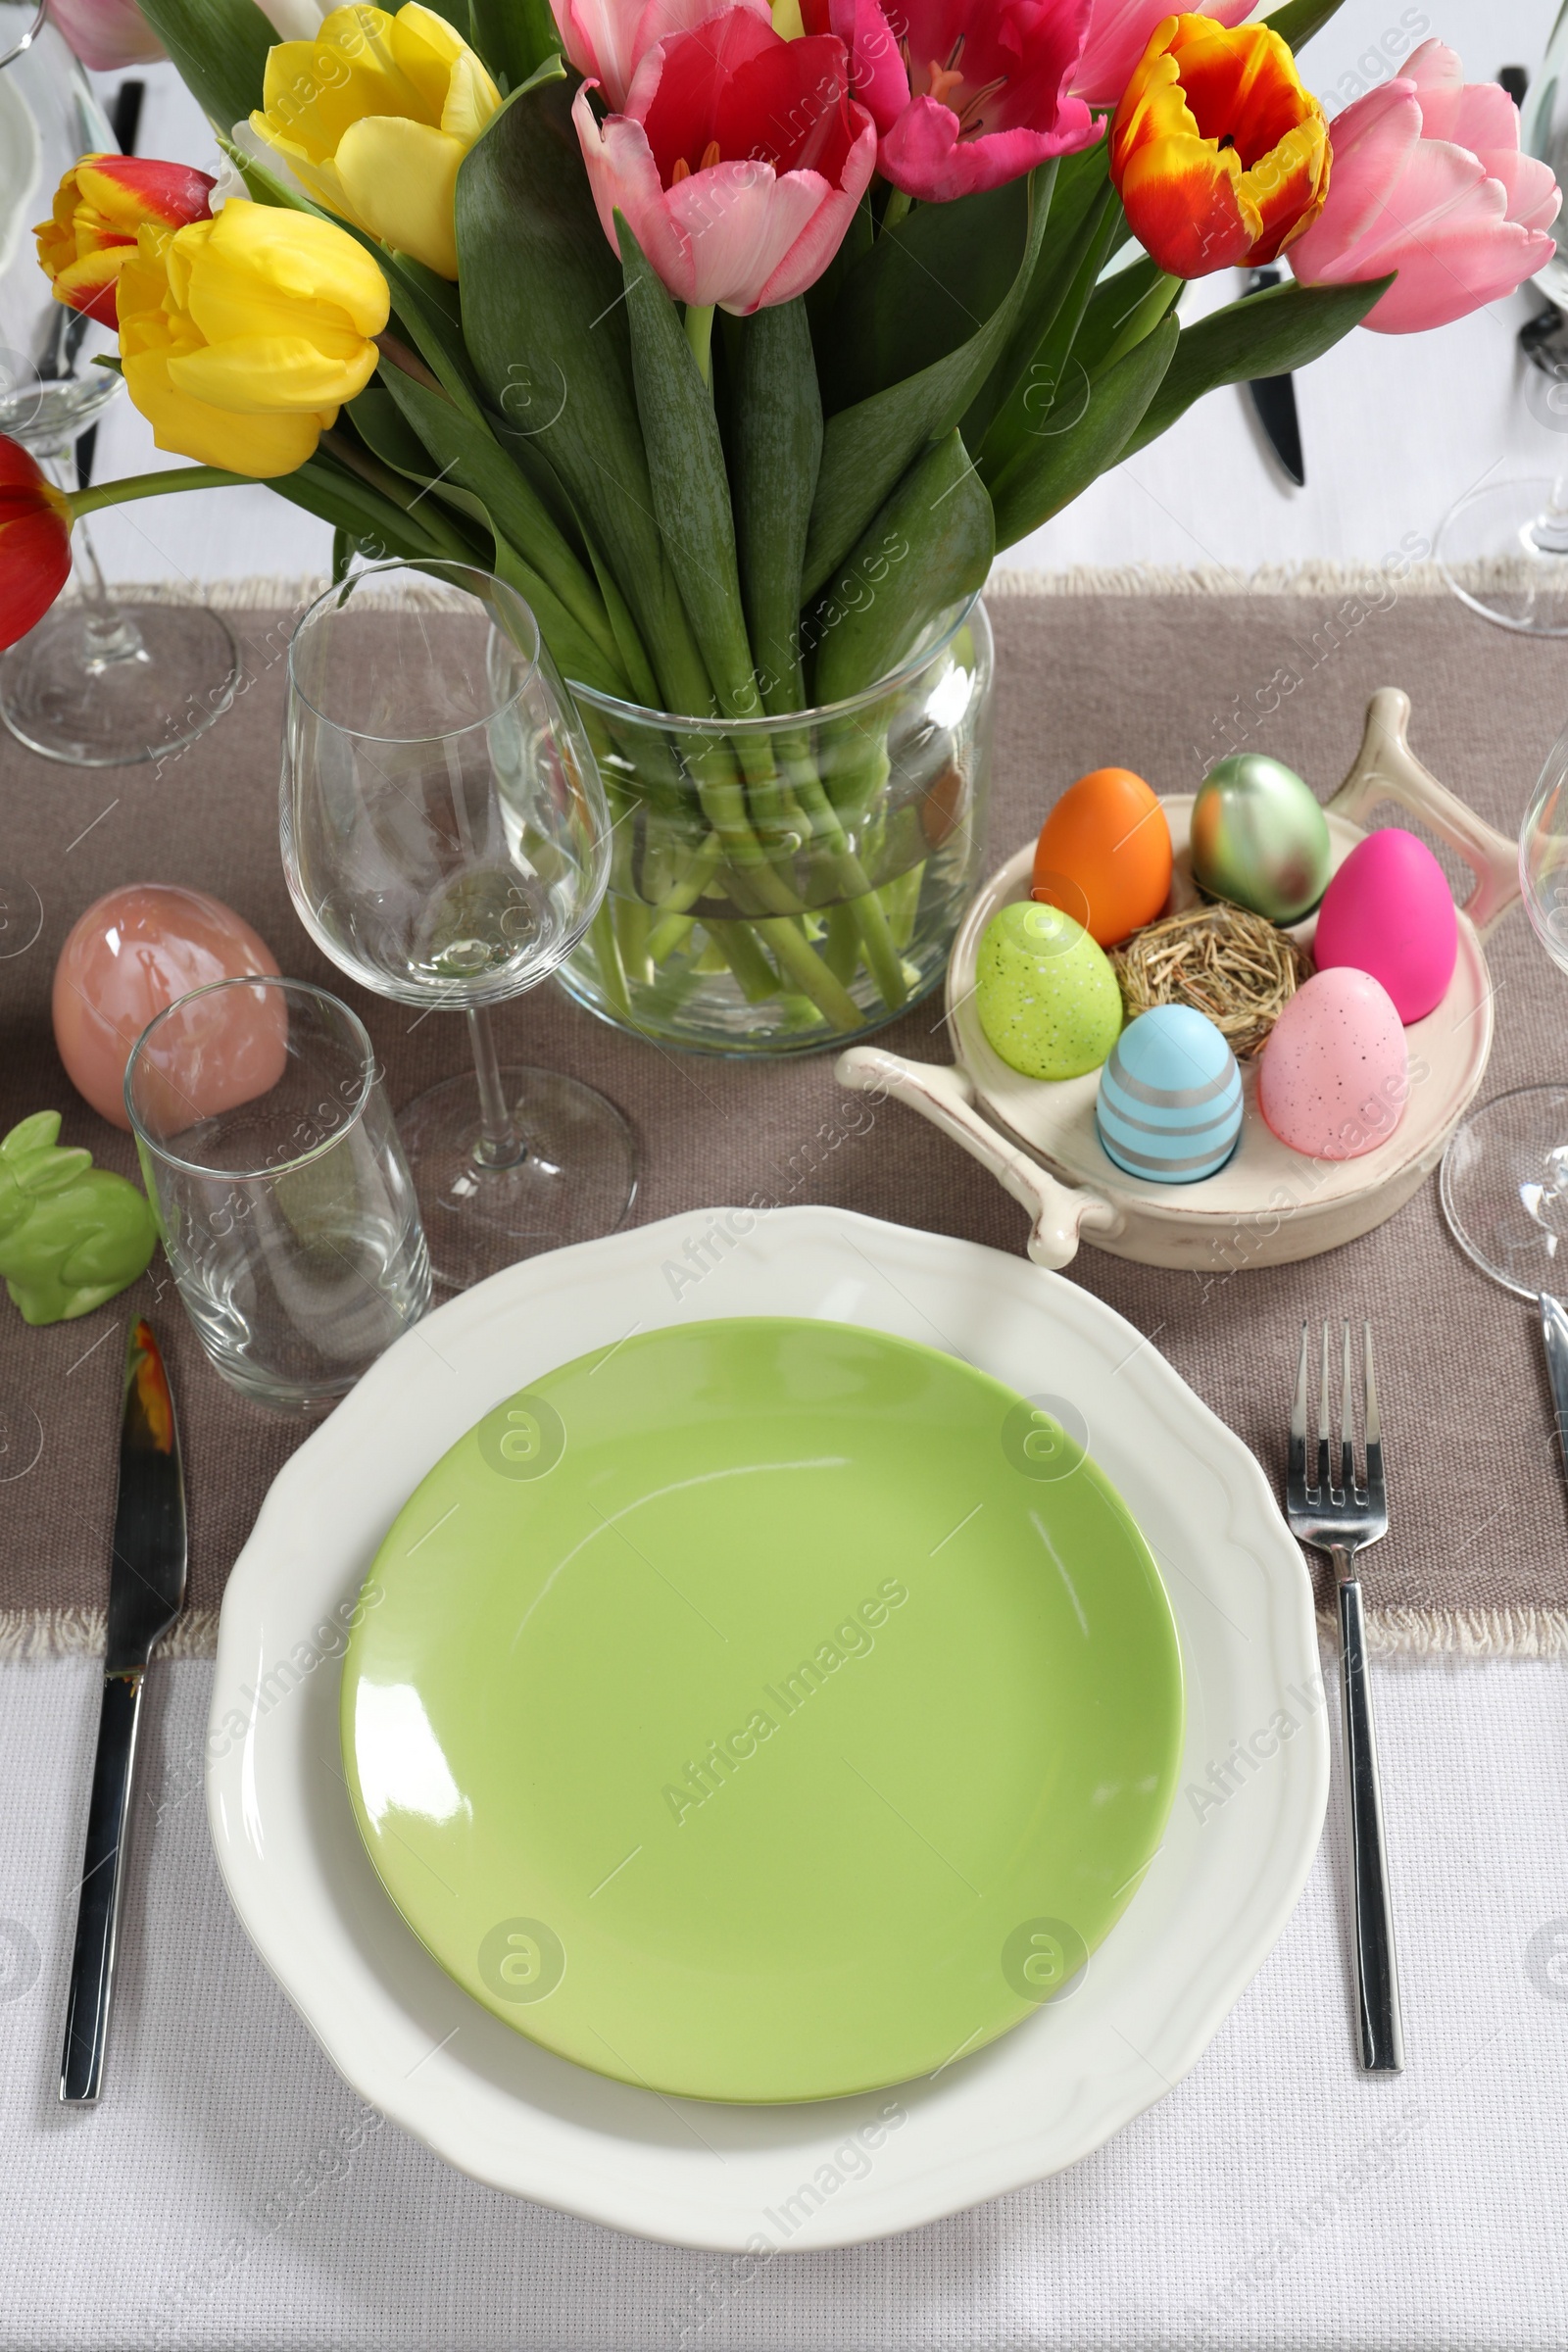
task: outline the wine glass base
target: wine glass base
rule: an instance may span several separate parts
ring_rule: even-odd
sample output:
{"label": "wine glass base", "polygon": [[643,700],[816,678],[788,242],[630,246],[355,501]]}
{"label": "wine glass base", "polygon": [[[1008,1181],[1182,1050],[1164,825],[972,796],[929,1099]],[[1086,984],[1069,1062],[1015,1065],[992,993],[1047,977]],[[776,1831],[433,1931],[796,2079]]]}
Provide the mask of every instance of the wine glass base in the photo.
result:
{"label": "wine glass base", "polygon": [[1435,553],[1449,588],[1466,606],[1485,618],[1516,632],[1545,636],[1568,636],[1568,514],[1553,520],[1554,480],[1542,476],[1485,486],[1456,502],[1439,528]]}
{"label": "wine glass base", "polygon": [[599,1092],[556,1071],[504,1066],[498,1075],[516,1127],[528,1147],[515,1166],[486,1167],[477,1155],[483,1130],[477,1077],[469,1071],[427,1090],[398,1113],[397,1127],[411,1166],[437,1283],[460,1291],[531,1254],[612,1233],[624,1222],[637,1193],[638,1155],[633,1132],[619,1110]]}
{"label": "wine glass base", "polygon": [[18,740],[48,759],[85,767],[127,765],[163,759],[191,742],[229,707],[239,680],[239,657],[233,634],[221,617],[204,606],[116,605],[112,618],[102,617],[83,600],[57,606],[0,660],[0,715]]}
{"label": "wine glass base", "polygon": [[1525,1298],[1568,1290],[1568,1084],[1522,1087],[1494,1098],[1458,1125],[1445,1150],[1439,1190],[1445,1216],[1456,1241],[1473,1262],[1492,1279]]}

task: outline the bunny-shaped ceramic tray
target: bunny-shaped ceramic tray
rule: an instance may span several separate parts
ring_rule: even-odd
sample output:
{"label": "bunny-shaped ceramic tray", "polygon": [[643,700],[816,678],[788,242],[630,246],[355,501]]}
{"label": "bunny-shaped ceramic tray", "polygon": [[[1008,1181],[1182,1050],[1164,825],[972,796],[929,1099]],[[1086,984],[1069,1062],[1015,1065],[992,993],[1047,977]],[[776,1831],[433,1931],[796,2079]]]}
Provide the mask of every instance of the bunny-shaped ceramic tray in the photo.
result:
{"label": "bunny-shaped ceramic tray", "polygon": [[[947,1015],[956,1067],[911,1062],[872,1044],[850,1050],[836,1065],[841,1084],[906,1102],[981,1160],[1034,1215],[1028,1254],[1053,1269],[1070,1262],[1082,1239],[1110,1253],[1146,1263],[1225,1273],[1310,1256],[1352,1240],[1394,1214],[1422,1183],[1483,1080],[1493,1034],[1492,989],[1481,941],[1519,894],[1516,848],[1440,784],[1411,754],[1406,738],[1410,705],[1402,691],[1384,687],[1370,702],[1362,744],[1348,775],[1326,808],[1335,868],[1364,836],[1363,820],[1390,800],[1425,824],[1472,866],[1477,882],[1458,916],[1458,956],[1449,988],[1436,1011],[1406,1030],[1412,1083],[1402,1115],[1390,1140],[1361,1156],[1339,1162],[1302,1157],[1274,1138],[1256,1108],[1256,1061],[1243,1063],[1245,1119],[1238,1151],[1218,1174],[1189,1186],[1164,1185],[1126,1175],[1102,1152],[1094,1122],[1099,1071],[1059,1084],[1026,1079],[997,1057],[980,1028],[973,994],[977,944],[994,911],[1028,896],[1034,845],[1021,850],[978,892],[955,943],[947,981]],[[1181,882],[1192,895],[1187,851],[1193,795],[1164,798]],[[1294,932],[1310,949],[1316,917],[1307,917]]]}

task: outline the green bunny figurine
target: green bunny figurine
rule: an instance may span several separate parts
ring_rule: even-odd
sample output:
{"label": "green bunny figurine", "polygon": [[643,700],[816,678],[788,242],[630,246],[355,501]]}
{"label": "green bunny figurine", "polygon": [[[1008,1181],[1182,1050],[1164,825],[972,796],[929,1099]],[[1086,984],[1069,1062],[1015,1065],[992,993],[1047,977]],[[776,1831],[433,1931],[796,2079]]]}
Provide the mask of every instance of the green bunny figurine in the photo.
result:
{"label": "green bunny figurine", "polygon": [[89,1151],[57,1147],[61,1114],[45,1110],[21,1121],[0,1143],[0,1275],[26,1324],[38,1326],[87,1314],[134,1281],[148,1266],[157,1239],[152,1211],[143,1193],[122,1176],[93,1168]]}

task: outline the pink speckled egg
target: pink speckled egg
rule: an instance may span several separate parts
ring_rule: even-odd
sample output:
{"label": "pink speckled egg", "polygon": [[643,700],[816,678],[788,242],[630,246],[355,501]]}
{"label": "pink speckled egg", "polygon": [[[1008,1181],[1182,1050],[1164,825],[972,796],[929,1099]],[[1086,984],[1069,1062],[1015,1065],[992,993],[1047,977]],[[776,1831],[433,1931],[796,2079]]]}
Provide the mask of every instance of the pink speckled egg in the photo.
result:
{"label": "pink speckled egg", "polygon": [[[101,1116],[122,1130],[129,1126],[122,1094],[125,1065],[135,1042],[152,1018],[177,999],[211,982],[255,973],[276,975],[279,967],[270,948],[241,916],[213,897],[178,886],[144,884],[119,887],[87,908],[72,929],[56,961],[51,1011],[57,1046],[71,1082]],[[200,1115],[254,1099],[281,1077],[286,1050],[281,1008],[263,1000],[258,1009],[227,1015],[234,1032],[221,1056],[208,1058]]]}
{"label": "pink speckled egg", "polygon": [[1457,922],[1449,886],[1436,858],[1423,842],[1403,829],[1392,827],[1373,832],[1355,847],[1330,882],[1318,917],[1312,956],[1319,970],[1349,966],[1369,974],[1383,985],[1405,1025],[1425,1017],[1442,1001],[1452,975],[1457,954]]}
{"label": "pink speckled egg", "polygon": [[1399,1014],[1384,985],[1364,971],[1344,966],[1316,972],[1285,1005],[1263,1049],[1258,1071],[1257,1104],[1268,1127],[1288,1147],[1306,1155],[1336,1161],[1356,1157],[1389,1140],[1397,1125],[1408,1091],[1407,1049]]}

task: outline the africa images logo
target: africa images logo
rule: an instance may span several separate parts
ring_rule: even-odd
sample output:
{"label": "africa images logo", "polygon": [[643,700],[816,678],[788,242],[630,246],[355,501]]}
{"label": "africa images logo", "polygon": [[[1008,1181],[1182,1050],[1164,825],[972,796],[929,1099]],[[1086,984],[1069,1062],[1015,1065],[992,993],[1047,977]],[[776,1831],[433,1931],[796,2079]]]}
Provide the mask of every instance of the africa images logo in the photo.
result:
{"label": "africa images logo", "polygon": [[700,1760],[688,1758],[682,1768],[685,1780],[666,1783],[661,1792],[676,1823],[683,1824],[689,1814],[710,1800],[739,1768],[826,1684],[829,1678],[853,1659],[868,1656],[875,1645],[874,1634],[888,1624],[891,1611],[901,1608],[909,1597],[906,1586],[897,1578],[889,1578],[804,1659],[776,1685],[764,1683],[761,1693],[767,1704],[755,1707],[743,1725],[722,1738],[710,1740]]}

